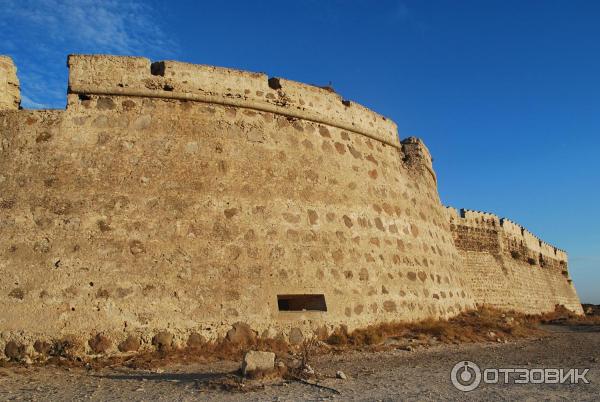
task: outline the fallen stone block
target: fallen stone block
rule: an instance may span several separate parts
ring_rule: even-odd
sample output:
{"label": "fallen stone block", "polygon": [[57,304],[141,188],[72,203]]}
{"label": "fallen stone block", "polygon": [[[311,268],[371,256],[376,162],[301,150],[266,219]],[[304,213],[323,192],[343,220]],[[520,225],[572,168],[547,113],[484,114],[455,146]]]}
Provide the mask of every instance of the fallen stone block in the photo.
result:
{"label": "fallen stone block", "polygon": [[274,369],[275,355],[273,352],[255,351],[250,351],[245,354],[242,364],[242,374],[246,376],[254,374],[258,372],[266,372],[270,371]]}

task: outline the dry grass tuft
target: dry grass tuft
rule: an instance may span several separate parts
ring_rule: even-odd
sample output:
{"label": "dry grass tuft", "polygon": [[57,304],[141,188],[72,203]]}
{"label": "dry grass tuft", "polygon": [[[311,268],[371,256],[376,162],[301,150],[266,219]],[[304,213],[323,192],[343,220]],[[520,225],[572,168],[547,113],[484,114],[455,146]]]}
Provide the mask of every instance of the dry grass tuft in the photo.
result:
{"label": "dry grass tuft", "polygon": [[554,312],[544,314],[538,317],[541,323],[548,324],[560,325],[583,326],[593,326],[600,325],[600,310],[597,306],[591,305],[584,305],[585,315],[581,316],[575,314],[561,305],[556,305]]}
{"label": "dry grass tuft", "polygon": [[[290,345],[282,340],[257,338],[254,342],[249,344],[237,345],[225,339],[220,339],[193,347],[185,347],[170,351],[150,351],[137,354],[123,361],[123,365],[129,367],[137,369],[150,369],[174,363],[201,363],[219,360],[241,361],[245,353],[250,350],[255,350],[272,351],[279,357],[287,355],[291,349]],[[101,359],[97,361],[102,365],[103,363]]]}
{"label": "dry grass tuft", "polygon": [[341,326],[331,335],[327,341],[330,345],[353,348],[367,346],[378,345],[392,339],[396,341],[396,345],[403,346],[402,341],[420,344],[429,344],[437,342],[446,343],[455,343],[506,340],[517,338],[540,336],[544,332],[537,328],[537,322],[524,315],[512,312],[503,312],[489,307],[482,307],[477,310],[466,312],[448,320],[440,320],[428,319],[413,323],[386,323],[375,325],[349,332],[346,327]]}

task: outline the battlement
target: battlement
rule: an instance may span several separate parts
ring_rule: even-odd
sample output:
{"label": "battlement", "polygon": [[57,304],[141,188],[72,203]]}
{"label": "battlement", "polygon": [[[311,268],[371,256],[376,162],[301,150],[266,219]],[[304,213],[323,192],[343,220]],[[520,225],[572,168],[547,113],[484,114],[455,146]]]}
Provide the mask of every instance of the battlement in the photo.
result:
{"label": "battlement", "polygon": [[[327,89],[280,78],[270,78],[262,73],[256,73],[226,68],[169,61],[151,62],[148,58],[99,55],[70,55],[68,59],[69,73],[69,93],[84,95],[115,95],[188,100],[235,106],[276,113],[329,125],[361,134],[395,147],[400,148],[396,126],[394,122],[356,103],[344,99],[339,95]],[[74,101],[71,97],[69,104]]]}
{"label": "battlement", "polygon": [[491,213],[480,211],[470,210],[464,209],[460,209],[460,217],[472,223],[476,224],[496,226],[500,226],[500,218],[497,216]]}
{"label": "battlement", "polygon": [[567,253],[543,241],[520,225],[514,222],[491,213],[447,207],[446,212],[455,246],[463,259],[462,269],[477,303],[503,309],[511,309],[528,313],[536,313],[546,311],[553,311],[556,305],[561,305],[577,314],[582,314],[581,306],[568,271]]}
{"label": "battlement", "polygon": [[21,100],[20,95],[20,88],[19,81],[16,74],[17,70],[11,58],[0,55],[0,110],[14,110],[19,109]]}
{"label": "battlement", "polygon": [[493,213],[464,209],[458,210],[452,207],[446,207],[446,212],[450,222],[459,225],[483,228],[496,228],[501,229],[504,235],[520,243],[533,252],[561,261],[567,261],[567,255],[566,251],[560,249],[542,240],[520,225],[506,218],[501,218]]}

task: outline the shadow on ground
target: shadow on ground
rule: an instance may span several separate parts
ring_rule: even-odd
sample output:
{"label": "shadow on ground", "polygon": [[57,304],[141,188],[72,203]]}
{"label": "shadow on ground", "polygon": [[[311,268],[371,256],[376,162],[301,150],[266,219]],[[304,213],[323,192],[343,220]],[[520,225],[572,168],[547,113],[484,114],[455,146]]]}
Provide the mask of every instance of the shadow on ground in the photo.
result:
{"label": "shadow on ground", "polygon": [[121,374],[99,375],[92,375],[95,377],[113,380],[136,381],[153,381],[162,382],[164,381],[186,383],[187,382],[192,383],[212,381],[217,381],[237,377],[235,372],[211,372],[207,373],[197,372],[192,373],[143,373]]}
{"label": "shadow on ground", "polygon": [[589,333],[600,332],[600,325],[574,325],[552,324],[541,324],[540,328],[548,332],[553,333]]}

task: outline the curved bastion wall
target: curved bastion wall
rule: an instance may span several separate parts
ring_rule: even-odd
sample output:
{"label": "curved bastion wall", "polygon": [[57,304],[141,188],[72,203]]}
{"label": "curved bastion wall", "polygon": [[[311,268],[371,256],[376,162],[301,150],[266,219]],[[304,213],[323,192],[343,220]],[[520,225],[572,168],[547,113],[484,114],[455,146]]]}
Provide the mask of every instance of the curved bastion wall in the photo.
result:
{"label": "curved bastion wall", "polygon": [[126,339],[147,346],[154,335],[164,330],[174,335],[175,344],[184,344],[190,334],[198,333],[211,340],[224,335],[240,320],[265,337],[282,337],[293,342],[316,331],[322,334],[342,324],[354,328],[382,322],[450,317],[475,305],[450,229],[447,212],[440,202],[430,156],[422,141],[412,137],[399,142],[395,123],[326,89],[242,71],[172,62],[151,63],[143,57],[69,56],[69,91],[66,110],[18,110],[14,92],[0,91],[4,106],[0,115],[0,299],[4,307],[0,317],[1,345],[14,340],[35,355],[34,343],[76,338],[86,353],[98,352],[91,341],[99,334],[108,340],[107,353],[128,349]]}
{"label": "curved bastion wall", "polygon": [[490,213],[469,210],[449,208],[447,210],[454,242],[462,258],[461,268],[476,302],[485,305],[532,314],[555,311],[555,305],[561,305],[578,314],[583,314],[583,309],[568,271],[568,262],[566,252],[544,242],[519,225]]}

